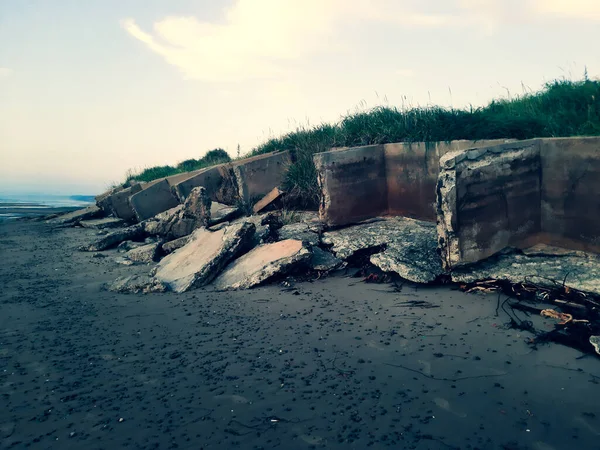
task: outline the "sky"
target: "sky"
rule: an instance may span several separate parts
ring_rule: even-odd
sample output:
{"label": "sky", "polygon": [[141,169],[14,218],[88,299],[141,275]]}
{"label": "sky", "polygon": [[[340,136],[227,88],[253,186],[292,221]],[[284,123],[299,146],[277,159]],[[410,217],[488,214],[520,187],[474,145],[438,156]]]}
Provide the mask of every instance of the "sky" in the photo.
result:
{"label": "sky", "polygon": [[338,121],[343,115],[375,106],[423,106],[434,104],[451,107],[480,106],[497,97],[516,96],[556,78],[581,79],[586,67],[590,77],[600,77],[600,0],[72,0],[0,0],[0,193],[23,192],[95,194],[124,179],[127,171],[199,157],[220,146],[236,157],[238,144],[243,155],[267,139],[302,126]]}

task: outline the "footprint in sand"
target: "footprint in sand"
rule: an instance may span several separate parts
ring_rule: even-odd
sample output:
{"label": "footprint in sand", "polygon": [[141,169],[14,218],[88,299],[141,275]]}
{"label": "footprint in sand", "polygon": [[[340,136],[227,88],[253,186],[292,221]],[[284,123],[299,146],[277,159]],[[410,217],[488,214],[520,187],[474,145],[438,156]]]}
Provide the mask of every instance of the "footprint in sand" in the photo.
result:
{"label": "footprint in sand", "polygon": [[454,410],[453,409],[450,404],[446,399],[440,398],[435,398],[433,401],[438,407],[457,416],[458,417],[462,418],[466,418],[468,414],[458,412]]}

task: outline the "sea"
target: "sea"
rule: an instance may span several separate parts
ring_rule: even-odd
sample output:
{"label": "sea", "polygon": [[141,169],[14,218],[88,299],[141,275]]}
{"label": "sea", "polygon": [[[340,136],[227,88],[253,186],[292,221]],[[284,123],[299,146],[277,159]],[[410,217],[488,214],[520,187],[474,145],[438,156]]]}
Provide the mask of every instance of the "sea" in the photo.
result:
{"label": "sea", "polygon": [[88,195],[59,195],[37,194],[6,194],[0,193],[0,221],[11,220],[29,216],[46,215],[54,212],[82,208],[94,203],[94,196]]}

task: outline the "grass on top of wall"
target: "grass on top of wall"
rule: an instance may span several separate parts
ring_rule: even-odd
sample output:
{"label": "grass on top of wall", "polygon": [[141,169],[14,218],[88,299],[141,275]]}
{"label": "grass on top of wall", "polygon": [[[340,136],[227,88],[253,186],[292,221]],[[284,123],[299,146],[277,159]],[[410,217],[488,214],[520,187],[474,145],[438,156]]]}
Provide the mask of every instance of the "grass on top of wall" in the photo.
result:
{"label": "grass on top of wall", "polygon": [[166,177],[180,173],[188,172],[204,168],[231,161],[230,156],[222,149],[215,149],[206,153],[206,155],[199,159],[189,159],[181,162],[175,166],[158,166],[147,168],[138,173],[134,173],[130,171],[127,175],[125,184],[129,184],[133,181],[139,181],[148,182],[157,179]]}
{"label": "grass on top of wall", "polygon": [[294,153],[296,161],[287,174],[285,189],[293,193],[307,205],[315,205],[318,201],[319,190],[312,155],[336,147],[348,147],[399,142],[433,142],[437,141],[499,139],[504,138],[525,139],[539,137],[560,137],[590,135],[600,135],[600,82],[586,79],[580,81],[558,80],[548,83],[539,91],[510,99],[494,100],[485,107],[462,109],[455,109],[432,106],[399,109],[394,107],[377,107],[367,111],[347,115],[336,124],[323,124],[308,128],[301,128],[277,138],[271,139],[255,148],[251,155],[288,150]]}
{"label": "grass on top of wall", "polygon": [[[379,107],[345,116],[337,123],[305,127],[265,142],[251,151],[250,156],[271,152],[288,150],[293,153],[295,162],[288,170],[284,188],[305,207],[317,206],[319,193],[316,171],[312,159],[313,154],[329,150],[333,147],[347,147],[398,142],[421,142],[449,141],[462,139],[473,140],[507,138],[524,139],[538,137],[560,137],[590,135],[600,135],[600,81],[591,80],[586,77],[582,81],[556,80],[548,83],[539,91],[507,99],[494,100],[484,107],[459,109],[434,106],[405,108]],[[199,160],[186,160],[176,166],[164,166],[148,168],[137,174],[129,174],[128,180],[147,181],[228,161],[229,157],[223,149],[215,149]]]}

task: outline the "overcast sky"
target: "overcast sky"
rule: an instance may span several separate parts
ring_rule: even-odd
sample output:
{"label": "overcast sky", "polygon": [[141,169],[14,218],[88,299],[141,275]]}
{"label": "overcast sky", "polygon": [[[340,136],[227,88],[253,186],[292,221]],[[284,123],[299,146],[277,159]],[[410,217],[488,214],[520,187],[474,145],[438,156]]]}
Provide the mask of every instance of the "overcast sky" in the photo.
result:
{"label": "overcast sky", "polygon": [[223,147],[234,156],[239,143],[243,154],[267,138],[302,125],[334,121],[350,111],[379,104],[464,106],[484,104],[494,97],[521,94],[524,86],[536,90],[546,81],[559,77],[581,78],[585,66],[592,77],[600,76],[600,0],[85,0],[0,0],[0,193],[12,190],[95,194],[110,183],[123,180],[126,170],[198,158],[212,148]]}

